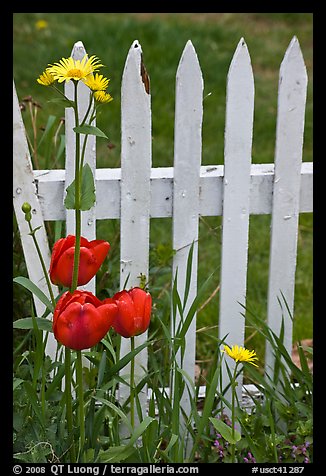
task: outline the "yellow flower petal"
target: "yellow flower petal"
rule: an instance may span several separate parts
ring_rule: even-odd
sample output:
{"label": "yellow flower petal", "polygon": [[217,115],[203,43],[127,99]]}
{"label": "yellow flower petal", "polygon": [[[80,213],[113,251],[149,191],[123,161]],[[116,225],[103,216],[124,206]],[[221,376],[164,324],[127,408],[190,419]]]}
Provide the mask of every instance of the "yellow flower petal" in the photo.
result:
{"label": "yellow flower petal", "polygon": [[101,103],[107,103],[113,100],[112,96],[110,94],[103,91],[96,91],[94,94],[94,96],[95,100]]}
{"label": "yellow flower petal", "polygon": [[42,85],[47,86],[51,85],[55,80],[54,76],[46,70],[46,71],[41,74],[37,80],[38,83]]}
{"label": "yellow flower petal", "polygon": [[78,81],[87,79],[89,75],[93,74],[96,71],[103,66],[98,58],[94,55],[89,58],[85,55],[82,60],[76,60],[71,57],[67,58],[63,58],[58,62],[51,65],[46,70],[53,75],[55,80],[56,80],[60,83],[64,81],[69,81],[72,79]]}
{"label": "yellow flower petal", "polygon": [[226,353],[230,357],[237,362],[247,362],[257,367],[259,366],[257,364],[252,361],[257,360],[258,360],[258,358],[255,351],[251,351],[240,346],[236,345],[231,348],[229,346],[225,345],[224,344],[224,348],[222,351]]}
{"label": "yellow flower petal", "polygon": [[110,80],[106,78],[102,75],[100,75],[97,73],[94,75],[89,75],[84,81],[87,86],[93,91],[103,91],[107,89],[109,81]]}

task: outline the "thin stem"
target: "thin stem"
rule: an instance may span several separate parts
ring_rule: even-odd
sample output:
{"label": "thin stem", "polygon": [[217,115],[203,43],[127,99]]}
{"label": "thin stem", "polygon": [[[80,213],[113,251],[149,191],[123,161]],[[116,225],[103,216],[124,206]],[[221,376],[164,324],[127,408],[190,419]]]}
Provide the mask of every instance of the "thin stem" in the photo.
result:
{"label": "thin stem", "polygon": [[29,220],[28,223],[30,231],[34,244],[36,248],[37,252],[41,265],[46,281],[50,296],[53,307],[54,309],[56,305],[56,303],[53,292],[49,277],[48,272],[45,265],[40,248],[39,247],[38,242],[35,236],[35,230],[32,229],[31,223]]}
{"label": "thin stem", "polygon": [[[87,133],[84,137],[84,138],[81,155],[80,164],[80,174],[82,178],[82,171],[84,163],[85,154],[87,141],[89,135]],[[92,103],[93,93],[90,98],[90,100],[87,112],[86,113],[83,120],[80,125],[82,125],[84,124],[90,110],[90,108]],[[91,123],[94,118],[95,120],[95,115],[92,115],[90,123]],[[95,107],[94,106],[93,112],[95,111]]]}
{"label": "thin stem", "polygon": [[37,114],[37,106],[34,106],[33,125],[34,144],[34,154],[33,158],[35,162],[36,168],[39,169],[38,156],[37,157],[38,152],[37,147],[37,118],[36,120]]}
{"label": "thin stem", "polygon": [[[71,287],[71,292],[74,292],[76,290],[78,283],[78,274],[80,254],[81,223],[80,197],[81,187],[80,160],[80,134],[76,134],[75,161],[75,241],[75,249],[74,258],[73,275]],[[78,112],[77,99],[77,91],[78,83],[74,81],[75,89],[75,101],[76,107],[74,108],[75,116],[75,126],[77,127],[79,124]]]}
{"label": "thin stem", "polygon": [[53,89],[57,91],[60,95],[62,95],[64,99],[68,101],[74,109],[77,108],[77,103],[75,103],[68,98],[62,91],[53,84],[51,85]]}
{"label": "thin stem", "polygon": [[85,153],[86,147],[88,136],[89,135],[85,135],[83,143],[81,156],[80,165],[80,175],[82,178],[82,169],[83,169]]}
{"label": "thin stem", "polygon": [[[231,414],[232,434],[232,438],[234,441],[235,433],[235,404],[236,384],[236,376],[238,364],[238,362],[237,361],[234,370],[232,384],[232,391]],[[231,452],[232,459],[232,463],[235,463],[235,443],[232,443]]]}
{"label": "thin stem", "polygon": [[83,462],[83,455],[85,440],[85,431],[84,400],[83,385],[82,362],[82,355],[80,350],[78,350],[77,353],[76,369],[77,389],[77,395],[79,403],[79,418],[80,438],[79,459],[82,464]]}
{"label": "thin stem", "polygon": [[71,442],[70,450],[70,462],[75,463],[76,459],[75,442],[73,436],[73,418],[72,405],[71,382],[72,381],[71,374],[71,352],[69,348],[65,346],[65,386],[66,408],[66,414],[67,422],[68,438]]}
{"label": "thin stem", "polygon": [[91,93],[90,96],[89,104],[87,110],[83,119],[80,125],[83,126],[86,121],[88,115],[91,108],[93,97],[94,93]]}
{"label": "thin stem", "polygon": [[[131,389],[130,394],[130,413],[131,423],[132,429],[134,429],[135,421],[135,394],[134,396],[135,388],[135,359],[133,356],[131,360],[130,382]],[[133,352],[135,348],[135,339],[134,337],[135,336],[131,337],[131,352]]]}

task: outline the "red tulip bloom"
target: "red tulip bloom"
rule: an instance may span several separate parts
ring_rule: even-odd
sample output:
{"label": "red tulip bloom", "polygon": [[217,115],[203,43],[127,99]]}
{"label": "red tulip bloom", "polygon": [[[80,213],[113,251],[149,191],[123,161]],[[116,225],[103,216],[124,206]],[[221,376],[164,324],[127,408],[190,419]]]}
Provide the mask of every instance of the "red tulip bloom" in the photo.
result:
{"label": "red tulip bloom", "polygon": [[106,335],[118,313],[118,309],[114,300],[109,298],[105,300],[105,303],[88,291],[83,291],[75,290],[73,294],[67,291],[62,295],[58,302],[54,311],[53,322],[53,331],[56,339],[61,343],[74,350],[80,350],[89,348],[95,345]]}
{"label": "red tulip bloom", "polygon": [[118,313],[112,325],[116,332],[125,337],[132,337],[140,334],[146,331],[149,325],[150,321],[152,303],[152,299],[150,294],[142,289],[137,287],[136,287],[128,291],[124,290],[114,295],[112,299],[115,301],[118,307]]}
{"label": "red tulip bloom", "polygon": [[[54,244],[49,271],[50,277],[53,284],[60,284],[67,287],[71,287],[74,263],[75,243],[76,239],[74,235],[69,235],[65,238],[61,238]],[[89,241],[81,236],[80,251],[80,257],[78,275],[78,281],[77,285],[80,286],[87,284],[96,274],[103,262],[110,248],[110,244],[103,240],[97,240]]]}

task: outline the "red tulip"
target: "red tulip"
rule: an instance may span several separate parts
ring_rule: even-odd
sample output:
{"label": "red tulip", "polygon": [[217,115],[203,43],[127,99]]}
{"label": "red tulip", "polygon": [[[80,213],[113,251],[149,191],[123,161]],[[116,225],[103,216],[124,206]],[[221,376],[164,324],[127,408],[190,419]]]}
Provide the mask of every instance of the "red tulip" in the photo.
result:
{"label": "red tulip", "polygon": [[56,339],[61,343],[74,350],[80,350],[89,348],[95,345],[106,335],[118,313],[117,305],[113,299],[107,298],[104,303],[91,293],[87,291],[83,291],[75,290],[73,294],[67,291],[62,295],[57,304],[54,311],[53,322],[53,331]]}
{"label": "red tulip", "polygon": [[125,337],[132,337],[140,334],[146,331],[149,325],[150,321],[152,302],[151,295],[147,292],[140,288],[136,287],[128,291],[124,290],[115,294],[112,299],[115,301],[118,307],[118,313],[112,325],[116,332]]}
{"label": "red tulip", "polygon": [[[75,247],[75,236],[69,235],[65,238],[61,238],[54,244],[49,271],[50,277],[53,284],[60,284],[67,287],[71,286],[72,281]],[[110,248],[110,244],[103,240],[97,240],[89,241],[81,236],[80,251],[80,258],[78,274],[78,281],[77,285],[80,286],[87,284],[96,274],[104,260]]]}

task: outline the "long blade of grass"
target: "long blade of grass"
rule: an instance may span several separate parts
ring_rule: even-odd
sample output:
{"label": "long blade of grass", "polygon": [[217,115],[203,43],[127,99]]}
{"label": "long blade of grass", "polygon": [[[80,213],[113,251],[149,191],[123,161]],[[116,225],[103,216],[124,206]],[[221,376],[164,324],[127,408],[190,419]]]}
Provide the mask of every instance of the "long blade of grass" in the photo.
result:
{"label": "long blade of grass", "polygon": [[52,303],[50,301],[46,295],[29,279],[25,277],[21,276],[20,276],[13,279],[14,282],[19,284],[27,289],[39,299],[52,313],[54,311]]}
{"label": "long blade of grass", "polygon": [[13,328],[15,329],[28,330],[34,329],[33,319],[35,319],[35,321],[39,330],[49,332],[53,332],[52,327],[52,323],[51,321],[44,318],[35,317],[35,318],[30,317],[26,317],[26,318],[19,319],[13,322]]}
{"label": "long blade of grass", "polygon": [[[214,273],[212,273],[205,281],[199,289],[197,295],[193,301],[190,307],[186,317],[183,323],[180,322],[176,336],[177,340],[176,343],[175,354],[178,351],[182,343],[192,321],[198,308],[199,304],[206,289]],[[178,297],[179,296],[177,291],[176,293]]]}
{"label": "long blade of grass", "polygon": [[133,351],[128,353],[123,357],[115,364],[111,367],[110,368],[108,372],[107,378],[110,379],[118,374],[120,370],[126,366],[131,360],[133,358],[146,347],[150,345],[152,342],[150,339],[145,342],[139,346]]}
{"label": "long blade of grass", "polygon": [[131,432],[132,432],[132,428],[128,417],[124,414],[124,412],[113,403],[106,399],[98,396],[94,396],[93,398],[97,401],[101,402],[102,403],[109,408],[115,412],[127,426],[130,431]]}
{"label": "long blade of grass", "polygon": [[201,417],[199,420],[199,424],[197,428],[197,434],[192,450],[191,454],[191,458],[193,458],[198,447],[198,445],[202,437],[204,430],[209,422],[209,418],[212,414],[212,412],[216,395],[220,373],[222,359],[220,359],[216,367],[211,381],[208,388],[206,386],[206,392],[204,404]]}
{"label": "long blade of grass", "polygon": [[40,140],[38,144],[38,149],[40,146],[47,137],[53,127],[54,123],[57,118],[53,115],[49,115],[45,129]]}
{"label": "long blade of grass", "polygon": [[151,423],[151,422],[155,419],[149,416],[145,416],[145,417],[138,427],[134,430],[129,442],[130,447],[131,446],[135,444],[138,439],[146,429]]}
{"label": "long blade of grass", "polygon": [[25,381],[23,385],[24,385],[25,390],[34,412],[40,423],[43,429],[45,428],[45,423],[41,410],[41,406],[37,396],[37,393],[30,381]]}
{"label": "long blade of grass", "polygon": [[193,253],[194,246],[194,242],[193,241],[189,250],[187,261],[186,275],[185,288],[184,292],[183,309],[184,310],[188,299],[190,287],[192,271]]}
{"label": "long blade of grass", "polygon": [[105,371],[106,367],[106,359],[107,355],[105,350],[104,349],[98,368],[98,378],[97,385],[100,387],[103,381]]}

